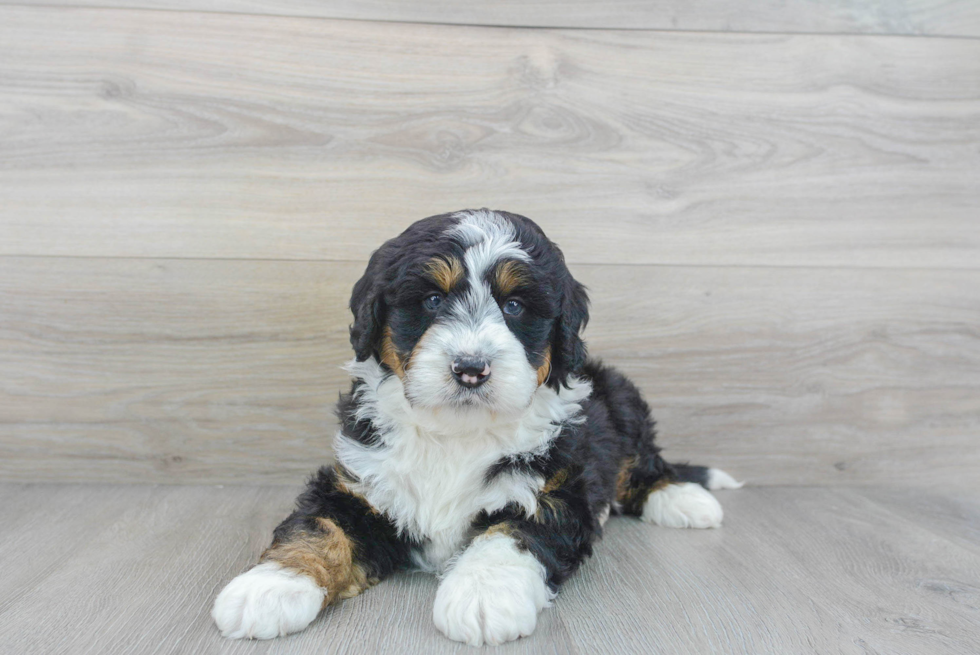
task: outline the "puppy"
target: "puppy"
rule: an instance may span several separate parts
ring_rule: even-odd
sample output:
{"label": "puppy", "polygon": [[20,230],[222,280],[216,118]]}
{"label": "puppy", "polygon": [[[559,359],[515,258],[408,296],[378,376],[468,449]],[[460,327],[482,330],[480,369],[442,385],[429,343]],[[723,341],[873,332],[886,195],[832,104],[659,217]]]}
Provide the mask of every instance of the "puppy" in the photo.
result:
{"label": "puppy", "polygon": [[435,216],[417,222],[374,253],[350,300],[354,321],[349,334],[356,358],[346,367],[353,379],[350,392],[341,396],[337,409],[341,427],[334,443],[337,464],[319,469],[297,501],[297,509],[276,528],[272,542],[257,566],[233,579],[216,598],[211,616],[225,637],[267,639],[305,629],[328,603],[356,595],[398,570],[426,570],[442,575],[433,610],[434,625],[449,638],[474,645],[503,643],[533,633],[539,613],[590,553],[609,513],[635,516],[664,527],[715,528],[722,522],[722,507],[708,490],[741,486],[722,470],[666,463],[660,456],[648,407],[635,386],[618,372],[588,358],[580,333],[588,319],[588,294],[567,269],[561,252],[529,218],[485,209]]}

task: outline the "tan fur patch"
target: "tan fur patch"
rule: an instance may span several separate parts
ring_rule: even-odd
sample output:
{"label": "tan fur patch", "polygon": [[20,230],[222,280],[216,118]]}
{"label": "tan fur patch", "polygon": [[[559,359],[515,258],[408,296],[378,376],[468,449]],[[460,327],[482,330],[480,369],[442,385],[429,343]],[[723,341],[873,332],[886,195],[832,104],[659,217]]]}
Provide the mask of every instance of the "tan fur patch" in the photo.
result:
{"label": "tan fur patch", "polygon": [[512,260],[508,260],[497,267],[495,277],[495,286],[497,291],[500,296],[507,296],[520,286],[528,282],[528,277],[526,267],[519,262]]}
{"label": "tan fur patch", "polygon": [[462,264],[457,258],[453,257],[446,259],[440,257],[436,257],[425,263],[425,271],[439,287],[444,292],[448,294],[464,277],[464,269]]}
{"label": "tan fur patch", "polygon": [[546,518],[546,510],[549,516],[556,516],[561,514],[566,508],[566,503],[562,500],[554,496],[548,495],[542,495],[537,498],[538,504],[534,518],[539,523],[544,522]]}
{"label": "tan fur patch", "polygon": [[399,377],[404,377],[403,359],[394,344],[392,338],[392,332],[390,326],[386,326],[385,328],[380,350],[382,363],[386,365]]}
{"label": "tan fur patch", "polygon": [[542,488],[537,498],[537,508],[534,518],[536,521],[541,522],[545,519],[545,513],[546,509],[552,515],[560,514],[566,507],[565,502],[551,494],[562,486],[568,480],[568,471],[562,468],[552,476],[545,484]]}
{"label": "tan fur patch", "polygon": [[288,541],[274,544],[263,553],[260,562],[276,562],[284,567],[296,570],[311,577],[325,591],[324,606],[337,598],[350,598],[378,582],[368,578],[363,568],[353,561],[353,544],[343,531],[331,520],[323,517],[317,519],[317,523],[322,532],[314,533],[303,532],[294,536]]}
{"label": "tan fur patch", "polygon": [[546,494],[551,493],[558,489],[567,481],[568,475],[568,471],[565,469],[561,469],[554,474],[544,485],[541,490],[541,494]]}
{"label": "tan fur patch", "polygon": [[630,474],[632,470],[638,463],[638,456],[633,456],[624,460],[617,476],[616,489],[616,499],[618,503],[625,504],[631,496],[629,485]]}
{"label": "tan fur patch", "polygon": [[616,501],[625,507],[632,506],[641,508],[650,493],[662,489],[672,483],[666,478],[662,478],[649,487],[638,487],[630,486],[630,473],[640,460],[637,455],[624,460],[621,468],[617,477]]}
{"label": "tan fur patch", "polygon": [[514,532],[514,526],[507,522],[503,522],[493,525],[476,538],[487,538],[496,535],[501,534],[509,536],[512,536]]}
{"label": "tan fur patch", "polygon": [[537,369],[537,383],[539,387],[547,381],[551,371],[551,349],[549,345],[544,352],[542,364]]}

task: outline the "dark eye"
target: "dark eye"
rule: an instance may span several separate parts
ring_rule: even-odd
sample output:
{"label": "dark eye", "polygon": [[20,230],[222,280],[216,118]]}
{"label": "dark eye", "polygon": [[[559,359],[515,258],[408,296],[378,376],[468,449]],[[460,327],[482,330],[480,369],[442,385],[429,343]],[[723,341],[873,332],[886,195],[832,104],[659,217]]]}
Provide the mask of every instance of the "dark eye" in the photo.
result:
{"label": "dark eye", "polygon": [[443,303],[443,298],[441,294],[435,293],[426,297],[423,302],[423,306],[430,311],[434,311]]}
{"label": "dark eye", "polygon": [[522,313],[524,309],[524,305],[519,301],[514,299],[509,299],[504,305],[502,310],[505,315],[516,316]]}

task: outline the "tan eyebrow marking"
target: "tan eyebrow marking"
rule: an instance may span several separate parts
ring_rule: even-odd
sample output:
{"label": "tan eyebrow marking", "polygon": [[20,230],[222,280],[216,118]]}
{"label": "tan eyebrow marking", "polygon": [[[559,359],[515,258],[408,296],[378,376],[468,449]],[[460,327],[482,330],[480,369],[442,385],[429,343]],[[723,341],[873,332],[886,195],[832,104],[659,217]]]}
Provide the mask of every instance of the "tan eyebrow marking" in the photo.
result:
{"label": "tan eyebrow marking", "polygon": [[517,261],[509,260],[499,265],[496,270],[495,279],[495,286],[498,292],[502,296],[506,296],[520,286],[529,281],[528,273],[525,265]]}
{"label": "tan eyebrow marking", "polygon": [[455,257],[450,257],[446,259],[439,257],[435,257],[424,264],[424,270],[440,288],[444,292],[448,294],[456,284],[458,284],[464,277],[464,271],[462,263]]}

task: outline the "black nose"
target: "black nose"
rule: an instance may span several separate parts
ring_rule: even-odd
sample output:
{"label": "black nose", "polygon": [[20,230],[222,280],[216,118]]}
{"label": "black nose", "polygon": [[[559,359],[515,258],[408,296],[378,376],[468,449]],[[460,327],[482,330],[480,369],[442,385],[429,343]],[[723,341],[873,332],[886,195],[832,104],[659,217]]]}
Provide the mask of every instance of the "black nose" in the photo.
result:
{"label": "black nose", "polygon": [[488,362],[480,358],[463,356],[453,361],[451,368],[454,375],[458,382],[463,386],[469,388],[475,388],[485,383],[490,376],[490,367]]}

